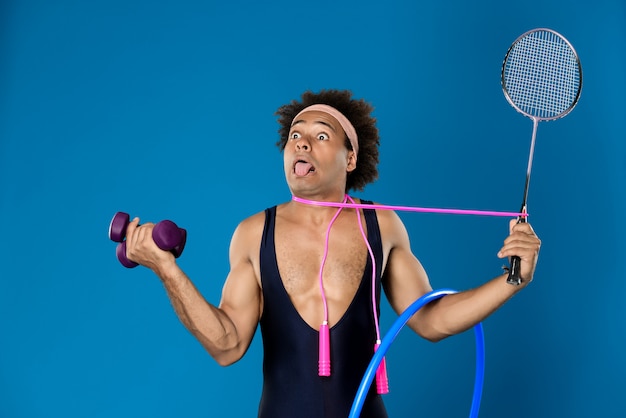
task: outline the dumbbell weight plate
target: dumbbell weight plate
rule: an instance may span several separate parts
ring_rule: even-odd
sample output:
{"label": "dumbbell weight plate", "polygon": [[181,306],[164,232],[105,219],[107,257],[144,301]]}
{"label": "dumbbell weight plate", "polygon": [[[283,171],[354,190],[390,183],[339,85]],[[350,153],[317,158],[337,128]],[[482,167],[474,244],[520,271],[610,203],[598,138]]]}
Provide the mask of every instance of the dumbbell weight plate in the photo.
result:
{"label": "dumbbell weight plate", "polygon": [[110,239],[115,242],[121,243],[125,238],[127,227],[130,221],[130,215],[126,213],[122,212],[117,212],[112,219],[110,223],[108,234]]}
{"label": "dumbbell weight plate", "polygon": [[125,267],[129,268],[133,268],[138,266],[138,263],[136,263],[128,259],[126,255],[126,241],[123,241],[118,244],[116,248],[116,255],[118,259],[119,262]]}

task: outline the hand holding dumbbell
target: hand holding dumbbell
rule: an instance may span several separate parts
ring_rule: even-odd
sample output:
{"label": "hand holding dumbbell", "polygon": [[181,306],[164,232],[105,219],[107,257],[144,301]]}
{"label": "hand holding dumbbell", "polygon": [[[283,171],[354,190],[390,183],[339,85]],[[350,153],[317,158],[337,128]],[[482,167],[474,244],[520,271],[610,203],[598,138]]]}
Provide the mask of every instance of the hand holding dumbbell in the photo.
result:
{"label": "hand holding dumbbell", "polygon": [[[156,245],[161,249],[165,251],[170,251],[177,258],[182,254],[186,241],[187,234],[185,229],[179,227],[173,222],[168,220],[164,220],[155,224],[152,233],[152,237]],[[125,240],[127,228],[130,222],[130,215],[123,212],[117,212],[112,219],[109,228],[109,238],[113,241],[118,243],[116,250],[116,254],[118,259],[122,265],[128,268],[136,267],[138,264],[130,260],[126,256],[126,244]]]}

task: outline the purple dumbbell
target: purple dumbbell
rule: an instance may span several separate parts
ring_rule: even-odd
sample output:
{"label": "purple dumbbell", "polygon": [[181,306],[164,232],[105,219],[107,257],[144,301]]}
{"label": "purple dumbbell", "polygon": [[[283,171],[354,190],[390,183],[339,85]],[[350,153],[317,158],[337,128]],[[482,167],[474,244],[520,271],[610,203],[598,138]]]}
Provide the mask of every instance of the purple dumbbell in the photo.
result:
{"label": "purple dumbbell", "polygon": [[[167,220],[156,223],[152,232],[152,236],[157,246],[162,250],[172,252],[177,259],[182,254],[186,241],[187,234],[185,229],[178,227],[174,222]],[[136,267],[138,264],[130,260],[126,256],[126,244],[125,240],[127,227],[130,222],[130,218],[129,214],[122,212],[117,212],[112,219],[109,228],[109,238],[113,241],[118,243],[116,250],[116,254],[118,259],[122,265],[128,268]]]}

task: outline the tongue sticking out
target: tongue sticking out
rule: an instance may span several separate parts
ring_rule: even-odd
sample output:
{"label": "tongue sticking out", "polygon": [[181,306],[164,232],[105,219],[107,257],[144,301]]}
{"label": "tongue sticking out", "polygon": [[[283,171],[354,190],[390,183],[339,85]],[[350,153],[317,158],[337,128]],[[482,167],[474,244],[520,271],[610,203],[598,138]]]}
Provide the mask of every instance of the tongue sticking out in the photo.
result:
{"label": "tongue sticking out", "polygon": [[304,162],[297,162],[295,166],[295,171],[296,175],[301,176],[305,176],[309,171],[313,169],[313,167],[310,163]]}

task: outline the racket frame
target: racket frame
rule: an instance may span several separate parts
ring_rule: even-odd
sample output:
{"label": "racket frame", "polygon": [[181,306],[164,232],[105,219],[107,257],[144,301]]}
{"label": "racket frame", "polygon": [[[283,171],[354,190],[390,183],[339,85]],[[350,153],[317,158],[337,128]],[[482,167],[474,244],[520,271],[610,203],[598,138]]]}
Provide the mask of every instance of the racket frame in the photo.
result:
{"label": "racket frame", "polygon": [[[508,50],[503,61],[501,72],[501,85],[506,99],[514,109],[525,116],[538,121],[547,121],[559,119],[569,114],[578,103],[582,91],[583,77],[582,68],[579,56],[571,43],[559,33],[551,29],[545,28],[537,28],[528,31],[519,36],[511,45]],[[557,37],[565,43],[571,51],[576,61],[578,72],[578,89],[573,101],[567,109],[553,116],[547,117],[543,117],[532,115],[521,108],[516,104],[509,93],[505,76],[506,65],[512,52],[521,40],[536,32],[548,32]]]}

